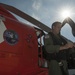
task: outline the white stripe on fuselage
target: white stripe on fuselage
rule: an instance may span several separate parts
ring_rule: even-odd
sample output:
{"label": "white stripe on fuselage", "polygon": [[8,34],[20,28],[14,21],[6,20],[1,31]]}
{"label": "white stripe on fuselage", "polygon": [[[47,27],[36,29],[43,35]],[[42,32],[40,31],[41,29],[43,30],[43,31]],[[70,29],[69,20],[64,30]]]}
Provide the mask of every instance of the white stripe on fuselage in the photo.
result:
{"label": "white stripe on fuselage", "polygon": [[5,25],[1,19],[0,20],[0,43],[2,43],[4,41],[3,34],[6,29]]}

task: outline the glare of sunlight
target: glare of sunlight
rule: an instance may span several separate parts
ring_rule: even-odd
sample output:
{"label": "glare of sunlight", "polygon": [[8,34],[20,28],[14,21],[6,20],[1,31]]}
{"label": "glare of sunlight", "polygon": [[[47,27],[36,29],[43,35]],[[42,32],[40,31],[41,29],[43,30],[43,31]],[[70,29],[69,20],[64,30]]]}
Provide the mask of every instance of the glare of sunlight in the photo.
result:
{"label": "glare of sunlight", "polygon": [[63,10],[62,10],[60,14],[61,14],[61,17],[65,19],[65,18],[70,17],[71,17],[71,13],[72,14],[70,10],[66,9],[65,9]]}

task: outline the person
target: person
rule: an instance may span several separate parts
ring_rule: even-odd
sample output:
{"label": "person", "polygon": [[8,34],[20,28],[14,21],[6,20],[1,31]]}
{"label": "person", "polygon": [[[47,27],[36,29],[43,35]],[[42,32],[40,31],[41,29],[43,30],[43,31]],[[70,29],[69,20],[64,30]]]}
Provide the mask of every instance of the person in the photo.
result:
{"label": "person", "polygon": [[47,59],[49,71],[49,75],[69,75],[68,71],[68,67],[67,60],[69,54],[75,51],[74,50],[74,49],[71,48],[75,47],[75,45],[71,42],[69,42],[66,40],[65,39],[60,33],[61,28],[62,26],[61,22],[57,22],[59,21],[55,22],[52,24],[52,31],[51,31],[47,34],[44,36],[44,45],[45,49],[49,56],[47,56]]}

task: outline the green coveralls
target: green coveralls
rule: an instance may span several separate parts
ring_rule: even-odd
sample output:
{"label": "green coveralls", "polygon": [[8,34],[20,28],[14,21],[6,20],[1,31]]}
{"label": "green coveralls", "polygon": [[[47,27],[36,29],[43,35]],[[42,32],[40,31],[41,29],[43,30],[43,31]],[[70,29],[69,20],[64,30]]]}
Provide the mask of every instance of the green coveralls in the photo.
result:
{"label": "green coveralls", "polygon": [[[59,52],[60,45],[53,45],[53,43],[52,38],[50,34],[46,34],[48,35],[45,35],[44,39],[44,43],[46,51],[49,53]],[[49,73],[49,75],[63,75],[58,62],[55,60],[50,60],[49,62],[48,60]],[[67,75],[69,75],[68,72],[67,61],[65,60],[61,60],[61,61],[63,64],[64,71],[65,71]],[[59,37],[57,35],[56,37],[59,39]]]}

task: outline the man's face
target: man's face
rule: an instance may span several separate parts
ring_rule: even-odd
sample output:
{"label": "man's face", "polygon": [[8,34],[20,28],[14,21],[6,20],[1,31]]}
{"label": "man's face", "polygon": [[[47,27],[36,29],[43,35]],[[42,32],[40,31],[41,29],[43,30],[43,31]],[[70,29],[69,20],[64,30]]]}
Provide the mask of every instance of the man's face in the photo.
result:
{"label": "man's face", "polygon": [[61,24],[56,24],[58,25],[53,26],[53,31],[57,34],[59,34],[61,29]]}

